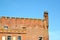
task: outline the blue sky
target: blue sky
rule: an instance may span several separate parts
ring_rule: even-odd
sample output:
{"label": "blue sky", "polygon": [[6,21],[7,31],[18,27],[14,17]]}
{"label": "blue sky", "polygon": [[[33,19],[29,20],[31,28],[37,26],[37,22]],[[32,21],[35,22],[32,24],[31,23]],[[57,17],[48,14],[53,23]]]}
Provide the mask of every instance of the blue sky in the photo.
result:
{"label": "blue sky", "polygon": [[48,39],[53,40],[60,40],[59,36],[60,38],[60,24],[59,26],[60,22],[60,0],[0,0],[0,16],[6,16],[13,17],[17,17],[30,18],[39,18],[43,19],[43,15],[45,10],[47,10],[49,14],[49,33],[50,37],[49,35],[50,38]]}

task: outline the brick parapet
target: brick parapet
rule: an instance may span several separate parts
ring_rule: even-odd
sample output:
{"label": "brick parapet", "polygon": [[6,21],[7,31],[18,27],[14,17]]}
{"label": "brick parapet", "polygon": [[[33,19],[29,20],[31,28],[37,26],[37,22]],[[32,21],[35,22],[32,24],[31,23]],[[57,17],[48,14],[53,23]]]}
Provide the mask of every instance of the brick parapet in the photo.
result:
{"label": "brick parapet", "polygon": [[33,26],[33,27],[37,25],[38,26],[42,26],[43,23],[41,19],[37,19],[27,18],[17,18],[13,17],[9,18],[11,17],[4,17],[3,15],[1,19],[0,17],[0,24],[3,26],[8,26],[10,28],[17,28],[22,27],[22,25],[27,27],[32,26]]}

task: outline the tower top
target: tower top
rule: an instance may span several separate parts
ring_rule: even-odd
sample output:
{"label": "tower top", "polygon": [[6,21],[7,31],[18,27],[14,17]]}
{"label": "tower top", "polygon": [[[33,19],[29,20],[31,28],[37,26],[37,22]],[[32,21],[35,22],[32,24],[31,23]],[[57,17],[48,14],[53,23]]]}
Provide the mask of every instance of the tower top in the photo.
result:
{"label": "tower top", "polygon": [[44,11],[44,14],[48,14],[48,11]]}
{"label": "tower top", "polygon": [[46,11],[44,11],[44,16],[47,17],[48,17],[48,12]]}

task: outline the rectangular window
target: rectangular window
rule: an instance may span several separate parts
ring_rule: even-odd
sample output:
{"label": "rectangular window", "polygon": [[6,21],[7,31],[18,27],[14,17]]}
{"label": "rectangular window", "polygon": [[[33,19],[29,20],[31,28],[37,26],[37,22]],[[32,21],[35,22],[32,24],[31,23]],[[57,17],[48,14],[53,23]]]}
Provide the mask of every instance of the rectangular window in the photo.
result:
{"label": "rectangular window", "polygon": [[2,40],[5,40],[5,36],[2,36]]}
{"label": "rectangular window", "polygon": [[7,31],[8,27],[9,26],[4,26],[4,30],[5,28]]}
{"label": "rectangular window", "polygon": [[18,36],[18,40],[21,40],[21,36]]}
{"label": "rectangular window", "polygon": [[7,40],[11,40],[11,36],[9,36],[8,35]]}
{"label": "rectangular window", "polygon": [[39,37],[39,40],[42,40],[42,37]]}

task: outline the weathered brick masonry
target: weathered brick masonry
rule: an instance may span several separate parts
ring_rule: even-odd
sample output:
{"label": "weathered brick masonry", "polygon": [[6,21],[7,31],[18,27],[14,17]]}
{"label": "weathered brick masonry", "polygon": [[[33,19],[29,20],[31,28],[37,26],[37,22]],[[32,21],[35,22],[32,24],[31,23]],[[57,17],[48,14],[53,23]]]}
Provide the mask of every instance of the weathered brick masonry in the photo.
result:
{"label": "weathered brick masonry", "polygon": [[11,17],[6,17],[2,16],[0,19],[0,40],[49,40],[48,27],[48,13],[46,12],[44,12],[44,19],[39,19],[25,18],[17,18],[13,17],[9,18]]}

